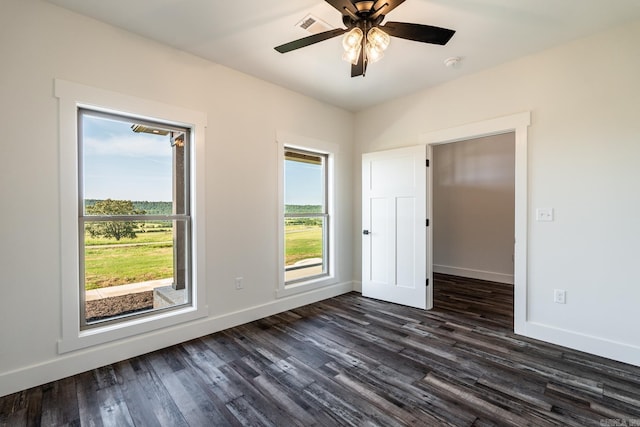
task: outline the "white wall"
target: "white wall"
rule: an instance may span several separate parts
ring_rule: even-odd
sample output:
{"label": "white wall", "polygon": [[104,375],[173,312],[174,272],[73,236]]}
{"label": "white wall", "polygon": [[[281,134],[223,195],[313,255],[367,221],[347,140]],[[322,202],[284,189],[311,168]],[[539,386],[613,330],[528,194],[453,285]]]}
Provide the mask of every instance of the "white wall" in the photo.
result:
{"label": "white wall", "polygon": [[[3,0],[0,16],[0,52],[4,61],[0,69],[0,116],[2,121],[0,167],[0,198],[2,205],[0,228],[0,395],[75,373],[324,298],[351,289],[352,269],[352,185],[338,185],[336,199],[338,278],[341,285],[326,291],[279,299],[274,298],[277,285],[277,145],[274,138],[278,130],[341,145],[336,161],[336,182],[351,182],[353,114],[98,22],[36,0]],[[85,350],[58,356],[56,346],[61,334],[59,175],[58,164],[58,106],[53,94],[54,77],[203,112],[209,117],[206,138],[206,219],[207,293],[210,316],[205,320]],[[244,277],[244,290],[235,291],[233,277]]]}
{"label": "white wall", "polygon": [[[360,277],[360,153],[417,144],[422,133],[530,110],[534,121],[529,129],[529,229],[527,334],[640,365],[640,338],[635,329],[640,290],[635,269],[640,232],[639,209],[640,109],[636,108],[640,93],[639,23],[590,37],[367,110],[355,116],[349,113],[36,0],[4,0],[0,17],[0,113],[2,128],[0,164],[0,197],[2,209],[0,228],[0,395],[121,359],[328,296],[329,292],[276,300],[276,129],[341,145],[337,174],[339,278],[348,290],[352,276]],[[208,290],[209,319],[61,356],[55,350],[60,334],[60,278],[57,102],[52,93],[54,77],[201,111],[208,115],[206,163]],[[550,224],[531,221],[535,207],[555,207],[556,220]],[[567,305],[552,304],[553,288],[567,289]],[[245,290],[235,291],[232,278],[243,275]],[[356,151],[350,146],[355,134]]]}
{"label": "white wall", "polygon": [[515,133],[507,133],[446,144],[435,145],[432,152],[433,184],[433,216],[432,220],[433,240],[433,266],[435,272],[513,284],[514,223],[515,207]]}
{"label": "white wall", "polygon": [[[524,334],[640,365],[640,335],[637,331],[637,312],[640,301],[640,283],[637,278],[638,243],[640,239],[640,200],[638,159],[640,155],[640,110],[637,103],[640,98],[640,57],[637,46],[640,35],[640,21],[592,36],[372,108],[356,115],[356,150],[354,158],[354,193],[360,193],[360,153],[418,144],[421,134],[530,110],[533,115],[528,137],[529,204],[528,238],[527,317]],[[354,207],[354,271],[359,279],[360,229],[360,206]],[[553,207],[556,215],[554,222],[537,222],[533,220],[536,207]],[[555,288],[567,290],[567,305],[553,304]]]}

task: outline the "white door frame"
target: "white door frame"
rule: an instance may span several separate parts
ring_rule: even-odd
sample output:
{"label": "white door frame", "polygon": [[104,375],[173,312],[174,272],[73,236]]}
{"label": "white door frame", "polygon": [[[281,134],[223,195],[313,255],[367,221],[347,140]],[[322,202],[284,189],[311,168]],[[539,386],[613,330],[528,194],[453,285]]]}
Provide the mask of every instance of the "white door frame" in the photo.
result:
{"label": "white door frame", "polygon": [[[528,294],[527,289],[527,246],[528,224],[528,197],[527,146],[528,142],[527,133],[528,127],[531,123],[531,112],[525,112],[427,133],[420,135],[420,142],[427,145],[427,158],[432,159],[432,146],[511,132],[515,132],[515,226],[514,233],[515,237],[514,248],[514,332],[524,335],[526,330]],[[433,200],[432,167],[427,172],[428,176],[427,203],[427,214],[429,218],[433,218]],[[432,272],[433,260],[433,234],[431,230],[427,235],[427,257],[428,271]],[[431,276],[429,282],[434,283]]]}

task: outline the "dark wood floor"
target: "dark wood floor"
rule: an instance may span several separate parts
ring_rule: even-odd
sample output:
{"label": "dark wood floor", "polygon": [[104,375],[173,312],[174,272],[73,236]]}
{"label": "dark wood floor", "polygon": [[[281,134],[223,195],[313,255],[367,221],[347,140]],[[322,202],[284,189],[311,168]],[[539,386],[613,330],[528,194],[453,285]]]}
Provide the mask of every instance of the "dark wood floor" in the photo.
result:
{"label": "dark wood floor", "polygon": [[640,368],[520,337],[512,334],[512,286],[446,276],[438,276],[435,285],[436,309],[427,312],[368,299],[352,293],[304,307],[55,382],[0,398],[0,425],[167,426],[253,425],[291,426],[375,425],[386,426],[414,425],[437,426],[550,425],[583,426],[640,425]]}

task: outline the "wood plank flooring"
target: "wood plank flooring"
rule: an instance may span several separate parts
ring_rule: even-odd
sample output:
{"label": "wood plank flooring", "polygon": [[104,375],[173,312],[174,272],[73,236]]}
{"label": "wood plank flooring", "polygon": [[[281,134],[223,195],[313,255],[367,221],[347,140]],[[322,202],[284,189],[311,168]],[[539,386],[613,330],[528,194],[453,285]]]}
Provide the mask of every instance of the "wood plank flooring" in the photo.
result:
{"label": "wood plank flooring", "polygon": [[513,335],[512,286],[439,275],[435,283],[436,309],[427,312],[364,298],[354,292],[71,377],[0,398],[0,425],[89,426],[401,426],[593,426],[640,425],[640,368]]}

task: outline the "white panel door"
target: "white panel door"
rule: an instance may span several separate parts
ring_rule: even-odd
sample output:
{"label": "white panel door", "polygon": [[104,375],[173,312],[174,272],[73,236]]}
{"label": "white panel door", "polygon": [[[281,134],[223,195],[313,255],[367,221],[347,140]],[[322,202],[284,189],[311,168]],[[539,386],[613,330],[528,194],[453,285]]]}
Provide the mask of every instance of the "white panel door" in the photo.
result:
{"label": "white panel door", "polygon": [[427,287],[427,261],[426,190],[426,145],[363,154],[362,169],[362,259],[362,288],[364,296],[424,309],[432,307],[432,294],[431,287]]}

